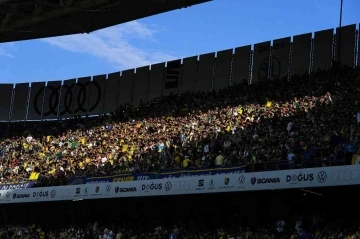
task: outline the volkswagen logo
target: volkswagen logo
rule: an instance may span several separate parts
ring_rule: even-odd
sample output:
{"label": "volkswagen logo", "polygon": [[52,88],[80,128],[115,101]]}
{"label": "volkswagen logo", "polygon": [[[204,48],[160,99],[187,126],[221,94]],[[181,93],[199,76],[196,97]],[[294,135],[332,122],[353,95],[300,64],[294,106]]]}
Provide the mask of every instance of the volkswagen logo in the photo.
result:
{"label": "volkswagen logo", "polygon": [[327,175],[325,171],[321,171],[320,173],[319,171],[317,178],[318,182],[323,183],[326,181],[327,177]]}
{"label": "volkswagen logo", "polygon": [[165,189],[166,191],[170,191],[172,188],[172,183],[169,181],[165,183]]}
{"label": "volkswagen logo", "polygon": [[239,176],[238,181],[239,184],[244,184],[245,180],[245,176],[244,175],[240,175],[242,176]]}

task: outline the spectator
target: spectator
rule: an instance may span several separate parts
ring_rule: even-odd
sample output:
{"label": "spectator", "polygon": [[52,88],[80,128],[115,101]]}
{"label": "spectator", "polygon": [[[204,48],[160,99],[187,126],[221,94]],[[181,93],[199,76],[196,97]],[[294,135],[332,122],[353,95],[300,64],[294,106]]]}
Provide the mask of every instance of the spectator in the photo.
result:
{"label": "spectator", "polygon": [[216,158],[215,159],[215,165],[218,167],[220,167],[224,165],[225,161],[224,156],[223,156],[221,151],[220,150]]}

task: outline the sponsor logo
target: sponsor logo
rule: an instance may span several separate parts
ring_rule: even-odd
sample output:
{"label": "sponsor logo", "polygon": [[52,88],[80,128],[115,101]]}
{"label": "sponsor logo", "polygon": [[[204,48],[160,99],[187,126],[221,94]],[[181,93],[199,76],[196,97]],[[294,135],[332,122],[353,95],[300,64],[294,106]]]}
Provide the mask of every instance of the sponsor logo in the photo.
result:
{"label": "sponsor logo", "polygon": [[33,192],[33,197],[37,199],[42,198],[47,198],[49,196],[49,192],[47,191],[39,191],[37,192]]}
{"label": "sponsor logo", "polygon": [[246,176],[242,175],[240,176],[239,176],[238,180],[238,184],[242,184],[241,185],[245,183],[245,177]]}
{"label": "sponsor logo", "polygon": [[81,188],[76,188],[76,194],[80,194],[81,192]]}
{"label": "sponsor logo", "polygon": [[56,196],[56,190],[52,190],[50,194],[51,199],[52,198],[55,198]]}
{"label": "sponsor logo", "polygon": [[354,181],[358,180],[359,176],[359,172],[358,171],[354,169],[355,170],[336,170],[332,172],[331,176],[331,180],[334,182],[343,182]]}
{"label": "sponsor logo", "polygon": [[227,189],[234,188],[234,186],[232,185],[230,185],[230,178],[226,177],[224,180],[224,185],[219,188],[223,189]]}
{"label": "sponsor logo", "polygon": [[[34,111],[39,115],[49,116],[50,115],[59,115],[61,116],[67,113],[74,112],[74,113],[83,112],[90,112],[94,110],[99,104],[101,100],[101,85],[97,82],[90,81],[85,83],[74,83],[69,86],[68,85],[58,86],[45,86],[38,90],[35,94],[33,103]],[[65,100],[59,109],[58,102],[51,99],[59,97],[58,96],[60,88],[61,87],[62,94],[65,94],[65,97],[70,97],[70,99],[74,99],[78,103],[77,108],[72,109],[72,105],[67,103]],[[39,104],[39,99],[43,99],[42,98],[45,88],[49,95],[49,101],[45,103],[47,104],[49,109],[46,111],[41,111],[41,104]],[[90,94],[90,87],[91,85],[91,95],[96,95],[92,104],[87,104],[86,100]],[[78,88],[78,93],[75,94],[73,89]],[[62,108],[64,110],[58,110]]]}
{"label": "sponsor logo", "polygon": [[216,184],[214,179],[210,179],[209,184],[209,189],[215,189],[215,184]]}
{"label": "sponsor logo", "polygon": [[149,184],[143,184],[142,187],[142,191],[148,192],[153,191],[161,191],[163,187],[163,184],[162,183],[154,184],[156,183],[153,183]]}
{"label": "sponsor logo", "polygon": [[189,180],[191,181],[179,181],[175,183],[174,187],[174,191],[188,191],[195,190],[196,188],[196,182],[193,180]]}
{"label": "sponsor logo", "polygon": [[84,194],[87,195],[89,191],[90,190],[86,187],[84,191]]}
{"label": "sponsor logo", "polygon": [[115,193],[122,193],[131,192],[135,192],[137,191],[136,187],[123,188],[115,187]]}
{"label": "sponsor logo", "polygon": [[29,198],[30,196],[30,194],[18,194],[14,193],[13,195],[13,199],[18,199]]}
{"label": "sponsor logo", "polygon": [[198,187],[204,187],[204,180],[202,179],[198,181]]}
{"label": "sponsor logo", "polygon": [[111,185],[107,185],[106,187],[106,191],[108,194],[111,190]]}
{"label": "sponsor logo", "polygon": [[[267,52],[265,51],[270,51],[271,48],[270,45],[266,46],[262,45],[263,46],[259,46],[258,51],[258,53]],[[274,44],[272,47],[273,50],[277,50],[281,48],[285,48],[286,46],[287,45],[283,42],[277,44]]]}
{"label": "sponsor logo", "polygon": [[6,198],[10,198],[11,193],[9,192],[6,193]]}
{"label": "sponsor logo", "polygon": [[97,185],[95,188],[95,193],[99,193],[100,189],[99,185],[98,187]]}
{"label": "sponsor logo", "polygon": [[60,196],[58,197],[63,198],[69,198],[72,193],[70,189],[60,189],[59,192]]}
{"label": "sponsor logo", "polygon": [[324,171],[322,171],[318,173],[317,178],[318,182],[320,183],[324,183],[327,179],[327,173]]}
{"label": "sponsor logo", "polygon": [[203,179],[199,179],[201,180],[198,180],[196,189],[197,191],[200,190],[205,190],[205,180]]}
{"label": "sponsor logo", "polygon": [[[258,76],[260,80],[266,80],[270,77],[270,79],[274,79],[280,76],[280,60],[273,56],[271,59],[271,65],[269,62],[270,58],[268,57],[262,61],[262,62],[259,69]],[[270,72],[270,75],[269,74]]]}
{"label": "sponsor logo", "polygon": [[256,182],[256,178],[254,177],[252,178],[251,179],[251,183],[253,186]]}
{"label": "sponsor logo", "polygon": [[259,184],[265,184],[280,183],[280,178],[257,178],[253,177],[252,179],[251,177],[251,183],[252,185]]}
{"label": "sponsor logo", "polygon": [[314,179],[314,174],[310,173],[312,174],[304,174],[300,173],[297,175],[298,174],[288,175],[286,177],[286,182],[290,182],[290,184],[297,184],[299,182],[307,181],[312,182]]}
{"label": "sponsor logo", "polygon": [[172,183],[169,181],[165,183],[165,189],[167,192],[171,190],[172,188]]}

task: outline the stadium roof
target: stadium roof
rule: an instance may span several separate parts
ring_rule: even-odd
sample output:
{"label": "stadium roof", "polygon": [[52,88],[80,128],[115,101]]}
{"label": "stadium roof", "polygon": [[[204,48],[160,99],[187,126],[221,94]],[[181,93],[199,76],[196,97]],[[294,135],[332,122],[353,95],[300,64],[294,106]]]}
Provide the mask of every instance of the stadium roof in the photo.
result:
{"label": "stadium roof", "polygon": [[0,43],[32,39],[58,36],[81,33],[89,33],[96,30],[123,23],[137,19],[197,4],[207,2],[212,0],[0,0]]}

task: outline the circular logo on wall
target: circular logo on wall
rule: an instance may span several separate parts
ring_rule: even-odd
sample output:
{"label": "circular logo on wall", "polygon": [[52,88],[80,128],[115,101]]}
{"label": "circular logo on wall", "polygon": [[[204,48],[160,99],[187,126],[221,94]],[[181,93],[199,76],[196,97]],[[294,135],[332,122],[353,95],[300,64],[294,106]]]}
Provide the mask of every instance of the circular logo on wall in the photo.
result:
{"label": "circular logo on wall", "polygon": [[239,184],[244,184],[245,180],[245,176],[244,175],[240,175],[242,176],[239,176],[238,181]]}
{"label": "circular logo on wall", "polygon": [[108,192],[109,193],[111,189],[111,185],[107,185],[106,188],[106,192]]}
{"label": "circular logo on wall", "polygon": [[325,171],[321,171],[320,173],[319,171],[317,178],[318,182],[323,183],[326,181],[327,177],[327,175]]}
{"label": "circular logo on wall", "polygon": [[172,188],[172,183],[169,181],[165,183],[165,189],[166,191],[170,191]]}
{"label": "circular logo on wall", "polygon": [[50,194],[51,198],[55,198],[56,194],[56,190],[52,190]]}
{"label": "circular logo on wall", "polygon": [[[268,79],[269,76],[271,78],[269,79],[274,79],[280,76],[280,62],[278,58],[274,57],[270,58],[272,59],[271,66],[270,65],[269,61],[269,57],[267,57],[267,58],[263,60],[259,69],[258,76],[259,80],[263,81]],[[270,68],[270,71],[269,69]]]}

